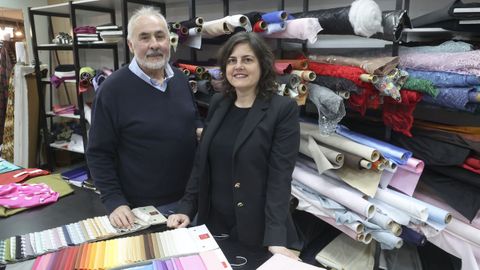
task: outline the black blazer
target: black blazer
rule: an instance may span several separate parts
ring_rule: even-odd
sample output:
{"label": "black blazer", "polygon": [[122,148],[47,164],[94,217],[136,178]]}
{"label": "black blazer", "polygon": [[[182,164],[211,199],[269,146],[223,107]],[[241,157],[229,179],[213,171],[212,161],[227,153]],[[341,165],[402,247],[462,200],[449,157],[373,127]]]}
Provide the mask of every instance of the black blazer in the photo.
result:
{"label": "black blazer", "polygon": [[[289,210],[289,201],[291,190],[292,175],[299,146],[299,138],[298,108],[295,101],[289,98],[276,95],[269,99],[257,97],[234,144],[232,177],[230,181],[234,196],[233,200],[237,224],[239,242],[249,245],[264,246],[284,246],[300,249],[300,244]],[[209,145],[228,111],[229,107],[233,105],[233,99],[217,93],[212,99],[199,147],[197,151],[193,170],[184,196],[180,202],[178,212],[188,215],[192,221],[198,210],[198,224],[204,224],[208,218],[211,197],[209,193],[210,187],[208,156]]]}

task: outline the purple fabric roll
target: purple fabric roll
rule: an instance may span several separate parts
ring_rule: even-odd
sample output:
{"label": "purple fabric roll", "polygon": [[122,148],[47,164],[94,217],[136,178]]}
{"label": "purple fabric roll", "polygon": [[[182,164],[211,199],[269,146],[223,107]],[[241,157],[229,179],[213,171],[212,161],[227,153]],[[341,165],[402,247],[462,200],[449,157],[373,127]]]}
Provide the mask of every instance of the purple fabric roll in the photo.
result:
{"label": "purple fabric roll", "polygon": [[479,107],[479,103],[469,103],[469,93],[476,92],[476,88],[469,87],[471,88],[439,88],[439,93],[436,98],[426,95],[423,96],[422,100],[428,103],[464,111],[473,112]]}

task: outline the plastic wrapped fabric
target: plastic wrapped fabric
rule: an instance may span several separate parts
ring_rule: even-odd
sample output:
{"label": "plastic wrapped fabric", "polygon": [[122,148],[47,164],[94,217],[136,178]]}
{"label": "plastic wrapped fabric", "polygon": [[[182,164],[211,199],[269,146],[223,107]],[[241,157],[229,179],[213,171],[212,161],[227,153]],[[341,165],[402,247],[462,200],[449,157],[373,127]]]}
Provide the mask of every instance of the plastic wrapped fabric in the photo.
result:
{"label": "plastic wrapped fabric", "polygon": [[369,37],[378,32],[383,32],[381,10],[375,2],[370,0],[355,0],[350,6],[304,12],[291,14],[296,18],[317,18],[320,24],[324,29],[323,34],[332,34],[357,35]]}
{"label": "plastic wrapped fabric", "polygon": [[318,110],[319,116],[318,120],[319,122],[319,127],[322,134],[327,135],[334,133],[338,123],[346,114],[345,107],[344,103],[342,98],[337,95],[331,90],[325,87],[310,83],[308,87],[309,87],[309,94],[308,98],[314,103]]}
{"label": "plastic wrapped fabric", "polygon": [[383,11],[382,16],[383,34],[377,34],[372,37],[397,42],[401,40],[402,34],[404,28],[411,28],[412,26],[407,10],[393,10],[389,11]]}

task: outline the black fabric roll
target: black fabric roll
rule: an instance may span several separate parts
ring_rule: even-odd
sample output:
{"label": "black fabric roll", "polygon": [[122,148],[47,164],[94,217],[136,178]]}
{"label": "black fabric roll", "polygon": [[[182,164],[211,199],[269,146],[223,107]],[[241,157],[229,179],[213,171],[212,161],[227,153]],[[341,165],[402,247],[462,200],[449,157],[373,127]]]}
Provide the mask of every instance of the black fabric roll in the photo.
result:
{"label": "black fabric roll", "polygon": [[439,197],[459,212],[469,220],[472,221],[480,208],[480,188],[461,182],[454,178],[433,171],[427,166],[420,177],[420,181],[425,184]]}
{"label": "black fabric roll", "polygon": [[350,6],[345,6],[347,7],[342,7],[327,9],[316,10],[304,12],[295,13],[291,14],[296,18],[318,18],[318,20],[323,29],[320,34],[348,34],[355,35],[354,30],[349,20],[349,16]]}
{"label": "black fabric roll", "polygon": [[301,79],[298,75],[294,74],[284,74],[286,75],[278,76],[276,77],[276,81],[280,84],[286,84],[287,86],[287,88],[292,89],[297,88],[301,81]]}
{"label": "black fabric roll", "polygon": [[249,20],[252,26],[257,22],[262,19],[261,13],[254,11],[252,12],[250,12],[243,15],[246,16]]}
{"label": "black fabric roll", "polygon": [[371,37],[392,41],[399,41],[402,36],[402,32],[404,28],[411,28],[412,26],[407,10],[394,10],[390,11],[382,11],[382,24],[385,32],[376,34]]}
{"label": "black fabric roll", "polygon": [[351,81],[347,79],[343,78],[337,78],[329,76],[327,76],[317,75],[316,79],[312,82],[318,85],[323,86],[332,90],[337,91],[347,91],[356,93],[360,93],[361,89]]}
{"label": "black fabric roll", "polygon": [[197,82],[197,92],[198,92],[209,95],[213,95],[214,93],[212,86],[210,82],[211,81],[205,80],[200,80],[198,81]]}
{"label": "black fabric roll", "polygon": [[[190,28],[197,27],[203,25],[203,19],[202,17],[194,17],[192,19],[180,22],[181,25],[189,29]],[[201,21],[202,23],[200,24],[197,23],[197,20]]]}
{"label": "black fabric roll", "polygon": [[403,239],[406,242],[412,244],[416,246],[422,246],[426,244],[427,240],[425,236],[405,226],[402,226],[402,232],[399,237]]}
{"label": "black fabric roll", "polygon": [[449,177],[456,179],[461,182],[471,184],[469,185],[477,186],[475,187],[480,188],[480,180],[479,182],[480,177],[479,175],[475,173],[458,166],[429,166],[429,169],[436,172]]}
{"label": "black fabric roll", "polygon": [[426,165],[449,166],[457,166],[462,164],[470,153],[470,150],[450,143],[442,142],[423,136],[415,136],[411,138],[400,134],[395,134],[392,138],[392,143],[411,151],[415,158],[423,160]]}

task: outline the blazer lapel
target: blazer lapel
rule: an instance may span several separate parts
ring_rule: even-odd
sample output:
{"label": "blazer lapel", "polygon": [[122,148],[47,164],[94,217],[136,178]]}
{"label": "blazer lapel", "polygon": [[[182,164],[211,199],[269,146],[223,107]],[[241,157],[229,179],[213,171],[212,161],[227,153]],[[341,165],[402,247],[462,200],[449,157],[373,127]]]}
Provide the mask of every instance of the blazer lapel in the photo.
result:
{"label": "blazer lapel", "polygon": [[261,121],[265,114],[266,109],[268,108],[269,102],[267,99],[257,97],[255,100],[253,105],[245,120],[244,124],[235,142],[234,147],[233,154],[234,156],[239,148],[252,132],[259,122]]}

